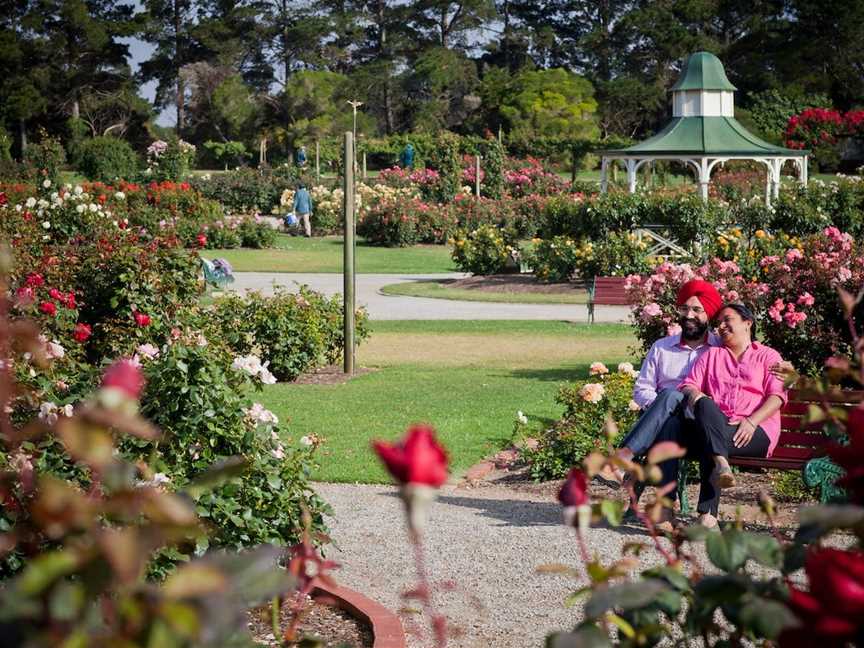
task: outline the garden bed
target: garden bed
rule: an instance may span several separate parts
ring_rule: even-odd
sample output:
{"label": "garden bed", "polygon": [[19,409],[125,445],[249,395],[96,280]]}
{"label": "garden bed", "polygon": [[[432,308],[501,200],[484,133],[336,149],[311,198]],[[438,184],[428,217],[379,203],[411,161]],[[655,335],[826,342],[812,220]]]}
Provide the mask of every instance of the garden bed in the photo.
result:
{"label": "garden bed", "polygon": [[[299,627],[298,636],[316,638],[322,641],[321,648],[334,648],[338,646],[347,646],[351,648],[372,648],[374,640],[372,630],[366,622],[358,619],[336,606],[310,599]],[[256,643],[263,646],[279,646],[284,645],[274,637],[270,620],[271,611],[269,607],[263,607],[250,613],[249,627],[255,638]],[[291,619],[290,602],[285,601],[280,612],[281,628],[287,627]]]}
{"label": "garden bed", "polygon": [[380,290],[385,294],[469,301],[481,301],[519,303],[558,303],[585,304],[588,300],[588,294],[584,282],[540,283],[533,275],[523,274],[501,274],[497,275],[467,277],[460,279],[428,280],[398,283],[385,286]]}

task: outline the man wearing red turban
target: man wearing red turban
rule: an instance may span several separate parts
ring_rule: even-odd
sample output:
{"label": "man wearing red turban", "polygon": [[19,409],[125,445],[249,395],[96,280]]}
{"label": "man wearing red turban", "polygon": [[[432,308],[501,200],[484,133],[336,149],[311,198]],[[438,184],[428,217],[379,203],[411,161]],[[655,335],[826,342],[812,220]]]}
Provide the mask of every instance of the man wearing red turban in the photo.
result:
{"label": "man wearing red turban", "polygon": [[[656,443],[662,441],[679,441],[693,424],[692,416],[685,415],[685,395],[677,389],[698,359],[713,346],[720,346],[720,341],[710,330],[710,323],[723,304],[720,294],[712,283],[698,278],[681,285],[676,300],[680,332],[661,338],[652,345],[642,365],[634,387],[633,399],[643,411],[642,415],[623,441],[617,455],[628,461],[645,454]],[[600,482],[613,487],[618,487],[625,477],[621,471],[608,467],[596,477]],[[678,460],[670,460],[661,464],[665,484],[677,479]],[[781,380],[791,368],[777,366],[771,368]],[[677,495],[674,491],[668,495],[674,500]],[[668,510],[667,515],[671,522],[672,512]]]}
{"label": "man wearing red turban", "polygon": [[[653,344],[642,365],[634,387],[633,399],[644,412],[625,438],[618,453],[621,458],[630,461],[645,454],[656,442],[667,440],[678,441],[692,421],[685,417],[684,395],[676,389],[678,384],[686,377],[698,358],[712,345],[719,345],[719,340],[709,330],[710,321],[722,305],[722,298],[711,282],[697,279],[686,282],[679,290],[676,301],[678,308],[678,323],[682,332],[661,338]],[[608,467],[597,477],[599,481],[613,487],[619,486],[625,477],[622,472]],[[666,471],[677,470],[678,464],[676,460],[660,467]],[[668,511],[665,526],[671,526],[672,511]],[[676,492],[669,495],[674,499]]]}

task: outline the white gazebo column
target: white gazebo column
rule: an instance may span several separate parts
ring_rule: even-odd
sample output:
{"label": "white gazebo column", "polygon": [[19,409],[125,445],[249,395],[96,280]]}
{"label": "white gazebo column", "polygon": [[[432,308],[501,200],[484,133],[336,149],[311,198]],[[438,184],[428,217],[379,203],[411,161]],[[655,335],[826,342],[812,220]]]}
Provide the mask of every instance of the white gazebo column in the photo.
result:
{"label": "white gazebo column", "polygon": [[781,172],[784,160],[778,158],[774,162],[774,176],[772,190],[772,196],[775,201],[779,198],[779,192],[781,181]]}
{"label": "white gazebo column", "polygon": [[699,161],[699,176],[700,194],[703,202],[707,202],[709,195],[710,168],[708,158],[701,158]]}
{"label": "white gazebo column", "polygon": [[629,193],[633,194],[636,192],[637,180],[636,170],[637,164],[637,160],[633,159],[628,159],[625,161],[627,170],[628,182],[628,189]]}
{"label": "white gazebo column", "polygon": [[808,156],[803,156],[801,164],[802,164],[802,172],[801,176],[802,180],[802,184],[806,187],[809,181],[809,176],[808,163],[809,159]]}
{"label": "white gazebo column", "polygon": [[609,159],[605,156],[601,158],[601,161],[600,192],[604,194],[607,192],[608,186],[608,169]]}

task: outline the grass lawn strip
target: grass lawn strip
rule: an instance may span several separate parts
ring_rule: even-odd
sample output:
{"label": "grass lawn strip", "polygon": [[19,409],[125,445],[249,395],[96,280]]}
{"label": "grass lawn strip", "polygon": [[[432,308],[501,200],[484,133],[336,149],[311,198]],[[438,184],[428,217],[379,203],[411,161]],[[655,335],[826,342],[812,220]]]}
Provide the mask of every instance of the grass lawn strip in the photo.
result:
{"label": "grass lawn strip", "polygon": [[558,304],[585,304],[588,300],[588,293],[583,290],[573,290],[572,294],[492,291],[485,291],[477,289],[464,289],[447,287],[447,281],[433,280],[422,280],[418,281],[396,283],[384,286],[380,289],[384,294],[406,296],[433,298],[463,301],[513,303]]}
{"label": "grass lawn strip", "polygon": [[327,438],[318,456],[322,465],[312,476],[320,481],[385,483],[389,481],[368,447],[373,438],[395,439],[413,422],[428,421],[435,425],[451,456],[453,473],[458,475],[507,441],[518,409],[536,423],[548,424],[560,415],[560,407],[553,402],[557,383],[586,377],[589,363],[600,358],[610,364],[632,359],[629,351],[635,341],[628,327],[612,325],[592,327],[555,322],[397,322],[375,323],[372,338],[360,351],[360,363],[378,369],[341,385],[276,385],[265,388],[261,402],[288,423],[292,443],[308,433]]}
{"label": "grass lawn strip", "polygon": [[[202,255],[210,259],[218,257],[227,259],[235,271],[325,273],[341,273],[343,261],[342,237],[320,237],[314,238],[296,237],[280,234],[275,248],[266,249],[215,249],[202,251]],[[438,245],[419,245],[403,248],[391,248],[368,245],[361,238],[356,247],[356,265],[358,273],[401,273],[420,274],[453,272],[457,270],[451,260],[449,247]]]}

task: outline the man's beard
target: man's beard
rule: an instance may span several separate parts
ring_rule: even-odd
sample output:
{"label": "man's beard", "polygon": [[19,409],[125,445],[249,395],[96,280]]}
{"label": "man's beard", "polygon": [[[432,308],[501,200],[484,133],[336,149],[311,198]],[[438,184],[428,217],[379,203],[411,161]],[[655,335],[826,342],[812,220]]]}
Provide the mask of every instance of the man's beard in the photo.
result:
{"label": "man's beard", "polygon": [[706,333],[708,329],[708,322],[704,323],[696,319],[686,318],[682,318],[678,320],[682,330],[682,339],[689,341],[696,341],[701,339]]}

